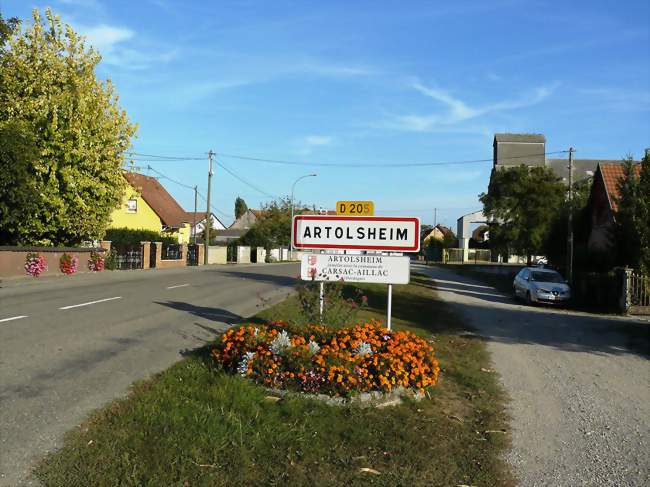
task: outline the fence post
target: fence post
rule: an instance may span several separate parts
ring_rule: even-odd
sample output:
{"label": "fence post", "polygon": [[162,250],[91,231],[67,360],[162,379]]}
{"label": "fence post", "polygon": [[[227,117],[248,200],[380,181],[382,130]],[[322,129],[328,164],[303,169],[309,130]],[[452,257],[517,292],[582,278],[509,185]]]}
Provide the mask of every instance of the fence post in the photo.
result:
{"label": "fence post", "polygon": [[100,247],[106,250],[106,256],[111,250],[111,241],[106,241],[104,240],[100,242]]}
{"label": "fence post", "polygon": [[181,258],[180,260],[183,262],[184,266],[187,266],[188,249],[188,245],[187,243],[183,243],[179,245],[181,246]]}
{"label": "fence post", "polygon": [[151,242],[147,241],[143,241],[141,242],[143,255],[142,254],[143,269],[148,269],[150,266],[150,250]]}
{"label": "fence post", "polygon": [[160,263],[162,259],[162,242],[155,242],[155,257],[157,267],[159,262]]}
{"label": "fence post", "polygon": [[630,308],[631,302],[630,289],[632,269],[626,268],[620,268],[616,270],[620,280],[619,283],[620,287],[619,304],[619,309],[622,314],[627,314]]}

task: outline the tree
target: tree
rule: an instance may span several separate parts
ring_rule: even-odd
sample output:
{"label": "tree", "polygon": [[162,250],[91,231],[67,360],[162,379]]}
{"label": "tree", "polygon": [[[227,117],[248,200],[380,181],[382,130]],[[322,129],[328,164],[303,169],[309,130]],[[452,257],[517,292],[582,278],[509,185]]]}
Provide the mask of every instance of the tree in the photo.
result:
{"label": "tree", "polygon": [[493,170],[487,193],[482,193],[479,197],[484,206],[484,213],[490,222],[490,240],[492,248],[501,253],[515,252],[527,256],[530,263],[532,254],[540,252],[545,237],[553,220],[560,208],[564,199],[565,188],[558,178],[547,167],[529,167],[522,165],[511,169]]}
{"label": "tree", "polygon": [[646,151],[645,155],[641,163],[639,187],[640,198],[639,200],[638,219],[640,243],[640,267],[646,274],[650,274],[650,151]]}
{"label": "tree", "polygon": [[559,268],[566,267],[568,218],[570,207],[572,212],[572,224],[574,243],[574,268],[578,269],[596,265],[591,260],[587,250],[587,244],[590,228],[590,217],[587,207],[590,193],[594,178],[587,178],[574,183],[572,193],[572,200],[571,205],[568,200],[563,201],[558,213],[552,222],[543,244],[543,254],[548,258],[549,263]]}
{"label": "tree", "polygon": [[[8,46],[0,58],[0,178],[0,243],[24,245],[36,244],[49,245],[77,244],[81,241],[101,238],[107,226],[111,212],[120,204],[126,184],[121,168],[125,151],[129,148],[136,126],[130,123],[124,111],[119,108],[117,95],[110,81],[100,82],[95,75],[95,68],[102,57],[92,49],[86,49],[84,41],[48,9],[43,20],[37,9],[33,11],[34,24],[24,30],[13,30],[8,38]],[[30,204],[25,204],[25,196],[18,193],[31,194]],[[22,148],[32,148],[24,156]]]}
{"label": "tree", "polygon": [[16,16],[5,20],[0,13],[0,55],[4,53],[6,44],[8,40],[12,34],[18,27],[20,23]]}
{"label": "tree", "polygon": [[615,216],[615,227],[614,232],[619,264],[634,267],[639,267],[641,256],[641,236],[643,229],[649,223],[641,221],[641,183],[634,164],[632,158],[628,157],[624,162],[623,175],[618,182],[617,210]]}
{"label": "tree", "polygon": [[[259,217],[255,223],[246,234],[241,237],[240,242],[245,245],[263,247],[267,249],[290,245],[291,231],[291,202],[289,198],[283,198],[264,205]],[[296,204],[297,207],[303,207],[300,204]]]}
{"label": "tree", "polygon": [[235,201],[235,209],[234,207],[235,214],[235,218],[238,219],[247,212],[248,208],[243,198],[242,198],[238,196]]}

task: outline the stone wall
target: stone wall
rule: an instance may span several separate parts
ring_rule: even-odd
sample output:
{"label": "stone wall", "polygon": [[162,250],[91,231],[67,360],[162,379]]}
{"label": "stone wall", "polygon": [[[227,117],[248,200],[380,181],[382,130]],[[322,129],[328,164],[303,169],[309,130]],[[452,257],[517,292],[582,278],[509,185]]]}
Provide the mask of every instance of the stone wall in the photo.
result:
{"label": "stone wall", "polygon": [[78,258],[78,268],[77,273],[85,273],[90,272],[88,269],[88,261],[90,258],[90,252],[95,251],[105,253],[105,248],[50,247],[26,247],[0,246],[0,277],[10,277],[27,276],[24,266],[27,255],[33,252],[39,253],[45,257],[47,269],[40,276],[65,275],[59,270],[60,258],[65,253]]}

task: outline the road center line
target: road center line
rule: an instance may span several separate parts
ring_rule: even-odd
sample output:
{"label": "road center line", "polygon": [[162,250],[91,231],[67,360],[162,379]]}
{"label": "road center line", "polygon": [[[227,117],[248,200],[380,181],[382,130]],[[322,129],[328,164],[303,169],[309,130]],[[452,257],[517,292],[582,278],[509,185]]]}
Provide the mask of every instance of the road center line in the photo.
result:
{"label": "road center line", "polygon": [[119,299],[121,299],[121,297],[114,297],[110,298],[107,298],[89,302],[73,305],[58,308],[61,310],[65,310],[73,308],[81,307],[90,305],[103,302]]}
{"label": "road center line", "polygon": [[167,287],[166,289],[172,289],[184,287],[190,286],[190,284],[188,283],[184,283],[186,284],[175,285]]}
{"label": "road center line", "polygon": [[17,316],[1,319],[0,318],[0,322],[6,322],[20,319],[28,317],[27,315],[19,315],[21,316]]}

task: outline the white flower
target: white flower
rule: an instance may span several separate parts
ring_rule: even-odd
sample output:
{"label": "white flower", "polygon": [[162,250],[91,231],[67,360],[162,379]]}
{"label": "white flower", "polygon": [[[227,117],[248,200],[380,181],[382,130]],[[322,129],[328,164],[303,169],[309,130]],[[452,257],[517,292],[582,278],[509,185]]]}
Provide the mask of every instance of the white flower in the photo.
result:
{"label": "white flower", "polygon": [[259,328],[257,327],[254,328],[254,332],[253,336],[256,337],[258,336],[259,332]]}
{"label": "white flower", "polygon": [[310,339],[308,346],[308,350],[311,355],[315,355],[316,354],[320,351],[321,347],[315,342],[311,340]]}
{"label": "white flower", "polygon": [[373,355],[373,352],[370,344],[366,342],[361,341],[354,350],[355,354],[361,357],[369,356]]}
{"label": "white flower", "polygon": [[254,356],[254,352],[246,352],[242,361],[238,364],[237,371],[239,374],[245,377],[247,374],[249,364],[252,360]]}
{"label": "white flower", "polygon": [[289,336],[287,332],[284,330],[279,334],[275,338],[271,343],[269,347],[273,354],[278,355],[282,354],[285,350],[291,347],[291,341]]}

